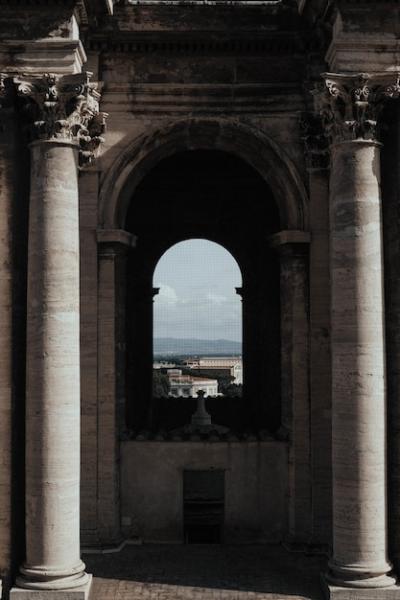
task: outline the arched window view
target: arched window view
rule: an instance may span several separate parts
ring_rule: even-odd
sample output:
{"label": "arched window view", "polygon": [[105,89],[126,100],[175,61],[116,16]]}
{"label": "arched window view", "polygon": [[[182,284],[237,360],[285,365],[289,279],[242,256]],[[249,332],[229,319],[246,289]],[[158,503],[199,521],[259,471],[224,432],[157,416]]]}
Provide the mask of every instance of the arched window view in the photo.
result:
{"label": "arched window view", "polygon": [[176,153],[161,160],[142,178],[129,205],[126,227],[138,240],[128,255],[126,288],[127,308],[124,334],[126,338],[126,377],[120,380],[124,396],[126,425],[132,436],[171,439],[176,431],[191,425],[196,412],[205,424],[220,425],[219,435],[245,438],[277,431],[281,425],[280,346],[280,277],[278,253],[268,240],[279,228],[279,214],[271,191],[260,174],[244,160],[227,152],[210,150],[195,150]]}
{"label": "arched window view", "polygon": [[162,256],[155,270],[153,281],[155,293],[153,331],[153,394],[157,397],[195,397],[202,394],[206,397],[238,397],[242,395],[243,380],[241,300],[236,291],[242,284],[240,269],[231,254],[220,245],[203,239],[193,239],[176,244]]}

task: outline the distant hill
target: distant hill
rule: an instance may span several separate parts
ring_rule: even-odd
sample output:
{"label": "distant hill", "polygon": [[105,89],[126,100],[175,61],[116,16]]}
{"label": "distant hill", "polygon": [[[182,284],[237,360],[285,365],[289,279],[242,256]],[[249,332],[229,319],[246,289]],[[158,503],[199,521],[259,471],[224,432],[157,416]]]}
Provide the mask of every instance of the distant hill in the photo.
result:
{"label": "distant hill", "polygon": [[225,339],[213,340],[209,340],[185,338],[171,338],[154,338],[154,355],[205,355],[209,354],[226,355],[238,355],[242,353],[242,343]]}

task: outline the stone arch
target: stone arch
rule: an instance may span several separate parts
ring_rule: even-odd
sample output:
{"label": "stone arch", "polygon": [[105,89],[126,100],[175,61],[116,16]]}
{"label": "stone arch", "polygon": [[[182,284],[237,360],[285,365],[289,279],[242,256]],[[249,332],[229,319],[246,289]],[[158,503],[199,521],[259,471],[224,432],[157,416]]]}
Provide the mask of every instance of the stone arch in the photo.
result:
{"label": "stone arch", "polygon": [[250,125],[231,120],[185,119],[141,135],[130,141],[107,172],[101,186],[99,213],[100,217],[99,224],[105,228],[124,228],[126,213],[137,186],[146,174],[161,160],[178,152],[188,150],[209,149],[225,151],[241,158],[255,169],[263,178],[272,190],[276,191],[275,195],[280,215],[281,229],[306,230],[308,226],[308,212],[307,193],[296,167],[283,149],[264,132]]}

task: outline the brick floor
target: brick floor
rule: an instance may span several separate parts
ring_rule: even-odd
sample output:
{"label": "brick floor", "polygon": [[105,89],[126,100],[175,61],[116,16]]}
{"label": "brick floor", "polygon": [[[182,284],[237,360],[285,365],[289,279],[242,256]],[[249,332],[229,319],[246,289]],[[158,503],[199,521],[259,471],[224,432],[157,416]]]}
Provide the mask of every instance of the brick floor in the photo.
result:
{"label": "brick floor", "polygon": [[326,561],[319,556],[309,557],[299,553],[290,553],[278,546],[231,546],[189,545],[183,546],[155,545],[127,546],[119,553],[84,556],[88,571],[94,575],[92,600],[284,600],[295,600],[300,599],[323,600],[319,582],[319,575]]}

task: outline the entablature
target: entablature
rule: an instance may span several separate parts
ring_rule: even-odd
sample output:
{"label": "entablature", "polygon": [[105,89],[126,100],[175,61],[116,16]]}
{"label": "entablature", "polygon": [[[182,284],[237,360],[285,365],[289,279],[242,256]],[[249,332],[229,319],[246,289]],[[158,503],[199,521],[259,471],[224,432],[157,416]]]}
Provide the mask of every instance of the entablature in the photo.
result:
{"label": "entablature", "polygon": [[399,43],[400,31],[400,23],[398,17],[400,4],[399,0],[339,0],[298,0],[298,6],[304,25],[309,31],[311,36],[319,37],[322,42],[321,47],[324,51],[326,62],[330,70],[348,72],[398,70],[400,63]]}
{"label": "entablature", "polygon": [[110,51],[119,53],[140,54],[152,54],[161,53],[165,55],[247,55],[258,56],[276,54],[294,55],[303,54],[305,50],[305,42],[301,35],[295,32],[284,32],[267,34],[259,32],[240,31],[235,34],[222,32],[217,35],[209,32],[196,32],[190,33],[169,31],[156,33],[152,32],[139,32],[133,31],[115,34],[106,32],[94,32],[87,38],[87,49],[97,51]]}
{"label": "entablature", "polygon": [[294,4],[286,2],[216,2],[212,3],[204,2],[138,2],[133,3],[119,3],[115,5],[112,19],[104,19],[101,26],[105,30],[113,30],[121,33],[151,31],[155,33],[160,32],[212,32],[216,33],[225,32],[232,34],[245,31],[269,32],[274,31],[296,31],[300,25],[300,19]]}

